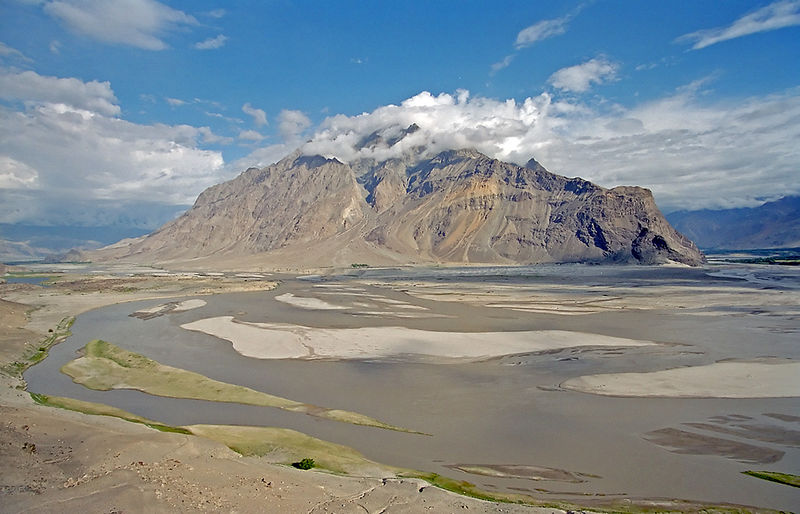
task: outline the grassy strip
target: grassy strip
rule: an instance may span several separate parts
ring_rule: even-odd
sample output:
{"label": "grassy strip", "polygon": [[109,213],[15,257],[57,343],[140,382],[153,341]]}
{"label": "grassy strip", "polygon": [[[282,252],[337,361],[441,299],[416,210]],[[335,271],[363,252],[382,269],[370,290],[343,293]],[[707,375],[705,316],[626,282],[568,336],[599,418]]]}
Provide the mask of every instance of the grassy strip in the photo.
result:
{"label": "grassy strip", "polygon": [[268,427],[216,425],[192,425],[185,427],[193,434],[217,441],[245,456],[255,456],[264,457],[271,462],[288,465],[306,458],[314,458],[315,468],[339,474],[366,476],[396,476],[400,473],[411,471],[377,463],[368,459],[353,448],[319,439],[291,429]]}
{"label": "grassy strip", "polygon": [[783,484],[793,487],[800,487],[800,476],[791,474],[765,471],[751,471],[750,470],[742,472],[744,474],[765,480]]}
{"label": "grassy strip", "polygon": [[74,316],[62,319],[55,329],[51,330],[50,334],[36,344],[26,344],[23,353],[19,359],[3,366],[2,371],[14,377],[21,379],[25,370],[46,358],[52,346],[62,341],[71,335],[71,327],[75,320]]}
{"label": "grassy strip", "polygon": [[187,434],[192,434],[189,430],[183,428],[166,425],[147,419],[117,408],[103,404],[78,400],[69,398],[55,396],[51,396],[35,393],[30,393],[31,397],[37,404],[79,412],[92,415],[100,415],[119,418],[131,422],[143,424],[151,428],[164,432]]}
{"label": "grassy strip", "polygon": [[237,403],[281,409],[348,423],[405,432],[413,431],[381,422],[368,416],[354,412],[331,409],[302,403],[254,390],[246,387],[218,381],[190,371],[161,364],[139,354],[125,350],[103,340],[95,340],[84,346],[84,356],[66,364],[60,369],[76,382],[94,390],[133,389],[157,396]]}

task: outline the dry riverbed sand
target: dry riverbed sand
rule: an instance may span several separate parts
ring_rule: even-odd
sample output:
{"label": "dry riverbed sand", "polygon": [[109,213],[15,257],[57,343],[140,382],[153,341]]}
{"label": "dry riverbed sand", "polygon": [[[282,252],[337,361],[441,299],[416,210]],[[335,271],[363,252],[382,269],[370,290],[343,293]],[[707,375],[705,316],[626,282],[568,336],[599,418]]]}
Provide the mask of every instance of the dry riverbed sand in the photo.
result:
{"label": "dry riverbed sand", "polygon": [[504,512],[508,513],[563,512],[556,509],[494,503],[463,497],[431,486],[421,479],[393,477],[390,473],[378,478],[353,478],[274,465],[263,457],[245,457],[216,441],[219,429],[195,426],[195,431],[208,433],[210,438],[157,431],[146,426],[111,417],[90,415],[35,404],[14,369],[63,319],[98,307],[126,301],[265,289],[274,285],[265,280],[251,280],[247,277],[210,277],[142,274],[134,277],[61,275],[47,288],[25,284],[0,284],[0,367],[0,512],[61,512],[79,510],[90,512],[366,512]]}
{"label": "dry riverbed sand", "polygon": [[481,359],[519,353],[545,351],[576,347],[618,347],[650,345],[654,343],[587,333],[551,330],[507,332],[444,332],[412,329],[404,327],[370,327],[346,329],[326,329],[279,323],[258,323],[238,321],[230,316],[203,319],[182,325],[184,329],[199,331],[231,342],[235,350],[245,356],[266,359],[311,358],[363,359],[419,355],[449,359]]}
{"label": "dry riverbed sand", "polygon": [[646,373],[624,373],[589,375],[568,380],[561,384],[562,388],[589,393],[610,396],[690,398],[754,398],[795,397],[800,395],[800,362],[792,361],[768,360],[764,361],[730,362],[719,362],[704,366],[685,367]]}

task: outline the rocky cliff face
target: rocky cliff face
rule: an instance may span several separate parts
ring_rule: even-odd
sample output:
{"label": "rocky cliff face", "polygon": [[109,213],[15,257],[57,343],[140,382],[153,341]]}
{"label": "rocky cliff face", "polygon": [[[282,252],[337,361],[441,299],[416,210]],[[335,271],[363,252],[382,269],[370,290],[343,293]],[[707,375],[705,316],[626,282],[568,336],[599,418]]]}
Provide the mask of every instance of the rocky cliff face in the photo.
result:
{"label": "rocky cliff face", "polygon": [[294,260],[296,265],[319,266],[357,262],[382,263],[431,262],[524,264],[546,262],[631,262],[651,264],[672,261],[695,265],[704,259],[692,242],[675,231],[661,215],[649,190],[636,187],[605,189],[578,178],[571,179],[552,174],[532,159],[525,167],[495,160],[472,150],[446,151],[422,161],[392,159],[384,162],[360,162],[345,164],[335,159],[292,155],[265,169],[248,169],[237,178],[204,191],[187,213],[145,238],[104,251],[106,256],[168,260],[259,255],[274,263],[270,256]]}

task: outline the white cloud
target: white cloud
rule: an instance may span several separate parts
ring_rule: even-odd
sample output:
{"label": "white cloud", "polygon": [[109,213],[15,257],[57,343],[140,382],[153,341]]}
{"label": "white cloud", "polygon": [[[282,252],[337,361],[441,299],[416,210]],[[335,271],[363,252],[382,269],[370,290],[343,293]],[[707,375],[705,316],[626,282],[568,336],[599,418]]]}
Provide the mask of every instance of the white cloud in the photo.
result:
{"label": "white cloud", "polygon": [[227,13],[226,9],[220,8],[216,9],[203,13],[213,18],[217,18],[218,19],[224,17]]}
{"label": "white cloud", "polygon": [[253,130],[244,130],[239,133],[239,139],[242,140],[259,141],[265,138],[264,136],[258,132]]}
{"label": "white cloud", "polygon": [[197,128],[198,132],[202,138],[202,143],[213,144],[229,144],[233,142],[233,138],[215,135],[209,127],[204,126]]}
{"label": "white cloud", "polygon": [[293,145],[285,143],[280,143],[256,149],[246,156],[230,163],[225,167],[230,174],[238,174],[247,169],[253,167],[261,168],[276,163],[297,148]]}
{"label": "white cloud", "polygon": [[203,41],[194,44],[194,48],[201,50],[217,49],[222,47],[228,39],[226,35],[221,34],[213,38],[209,38]]}
{"label": "white cloud", "polygon": [[49,45],[49,48],[50,52],[56,55],[60,54],[60,50],[62,46],[61,42],[57,40],[52,40]]}
{"label": "white cloud", "polygon": [[[200,148],[197,140],[208,141],[217,137],[206,127],[197,128],[185,125],[140,125],[117,117],[119,110],[110,84],[39,76],[32,72],[0,75],[0,90],[8,97],[8,91],[26,107],[21,110],[0,106],[0,221],[33,221],[40,223],[58,221],[31,218],[42,214],[41,205],[57,198],[57,206],[77,212],[91,210],[95,202],[127,202],[134,206],[145,198],[150,202],[174,205],[184,205],[192,202],[203,189],[226,178],[221,153]],[[51,209],[48,215],[58,216],[58,209]]]}
{"label": "white cloud", "polygon": [[515,48],[520,49],[530,46],[539,41],[553,37],[565,33],[569,22],[573,16],[568,15],[563,17],[554,19],[540,21],[532,25],[527,27],[518,33],[515,43]]}
{"label": "white cloud", "polygon": [[31,167],[8,156],[0,155],[0,190],[5,189],[24,189],[37,187],[38,183],[38,172]]}
{"label": "white cloud", "polygon": [[[796,181],[800,152],[800,88],[778,95],[754,98],[735,104],[703,104],[699,80],[692,87],[685,87],[670,96],[629,109],[613,105],[599,112],[581,103],[555,102],[547,93],[523,101],[470,98],[467,93],[432,95],[425,91],[397,105],[388,105],[357,116],[333,116],[323,121],[311,141],[302,147],[303,153],[324,155],[348,162],[361,158],[387,159],[420,150],[427,156],[452,148],[474,148],[492,157],[523,164],[533,156],[554,173],[587,178],[609,188],[618,185],[639,185],[653,189],[660,206],[666,211],[682,208],[727,207],[758,204],[758,198],[774,198],[787,194],[800,194],[800,182]],[[415,123],[421,128],[396,142],[405,128]],[[383,140],[362,148],[364,142],[376,132]]]}
{"label": "white cloud", "polygon": [[496,62],[491,65],[491,70],[490,74],[494,74],[503,69],[509,66],[515,57],[515,54],[510,54],[500,61]]}
{"label": "white cloud", "polygon": [[[420,149],[427,155],[454,148],[473,148],[497,158],[527,161],[539,143],[546,140],[551,129],[547,112],[552,98],[546,94],[518,103],[513,99],[502,102],[484,98],[470,98],[468,92],[461,90],[455,96],[445,93],[435,96],[428,92],[423,92],[396,105],[383,106],[372,112],[350,117],[339,115],[325,119],[311,141],[303,146],[304,153],[325,155],[347,162],[362,158],[373,158],[379,160],[400,156],[409,151]],[[380,135],[384,142],[362,148],[363,142],[374,134]],[[399,139],[394,145],[389,144],[402,136],[403,130],[415,123],[420,129]]]}
{"label": "white cloud", "polygon": [[289,141],[296,140],[307,128],[311,126],[311,121],[303,112],[296,110],[287,110],[285,109],[280,112],[278,117],[279,125],[279,131],[285,141]]}
{"label": "white cloud", "polygon": [[786,27],[800,25],[800,0],[783,0],[772,3],[753,12],[743,16],[735,21],[729,26],[701,30],[681,36],[675,40],[680,43],[694,43],[692,49],[697,50],[721,42],[757,33],[775,30]]}
{"label": "white cloud", "polygon": [[61,22],[70,30],[105,43],[128,45],[149,50],[161,50],[168,47],[162,38],[166,33],[186,25],[197,25],[197,20],[190,15],[153,0],[58,0],[44,4],[44,11]]}
{"label": "white cloud", "polygon": [[167,97],[165,100],[169,105],[173,107],[177,107],[185,105],[187,102],[183,100],[180,99]]}
{"label": "white cloud", "polygon": [[86,82],[73,78],[60,78],[40,75],[32,71],[16,73],[0,69],[0,98],[7,100],[16,100],[31,103],[44,103],[63,104],[76,108],[108,116],[114,116],[120,114],[120,108],[117,104],[117,100],[108,82],[102,82],[94,81]]}
{"label": "white cloud", "polygon": [[560,69],[551,75],[548,82],[557,88],[565,91],[578,92],[584,92],[591,88],[592,83],[601,84],[615,79],[618,68],[618,65],[603,57],[598,57],[577,65]]}
{"label": "white cloud", "polygon": [[253,119],[253,123],[257,126],[262,126],[268,124],[266,113],[261,109],[255,108],[249,103],[245,103],[242,107],[242,111],[246,114],[250,115]]}
{"label": "white cloud", "polygon": [[217,112],[209,111],[202,112],[207,116],[215,118],[222,119],[230,123],[235,124],[241,124],[244,122],[241,119],[227,116]]}
{"label": "white cloud", "polygon": [[26,56],[18,50],[14,48],[9,46],[2,42],[0,42],[0,57],[14,58],[26,62],[32,62],[33,60]]}

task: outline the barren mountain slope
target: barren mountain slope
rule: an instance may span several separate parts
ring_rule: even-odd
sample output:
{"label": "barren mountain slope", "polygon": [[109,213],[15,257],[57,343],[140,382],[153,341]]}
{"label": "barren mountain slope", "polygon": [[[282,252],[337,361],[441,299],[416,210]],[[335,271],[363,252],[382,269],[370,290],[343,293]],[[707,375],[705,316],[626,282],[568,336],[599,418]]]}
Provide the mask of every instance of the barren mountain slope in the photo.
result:
{"label": "barren mountain slope", "polygon": [[570,179],[550,173],[532,159],[525,167],[492,159],[473,150],[453,150],[422,160],[359,161],[350,165],[320,156],[303,156],[296,153],[265,169],[250,168],[235,179],[205,190],[187,213],[145,238],[104,250],[95,256],[120,257],[137,260],[242,259],[254,264],[257,254],[272,264],[279,255],[307,266],[339,265],[345,260],[375,264],[409,262],[504,263],[572,262],[577,261],[658,263],[672,261],[698,265],[704,259],[693,243],[672,229],[657,208],[650,191],[636,187],[620,187],[608,190],[578,178]]}

